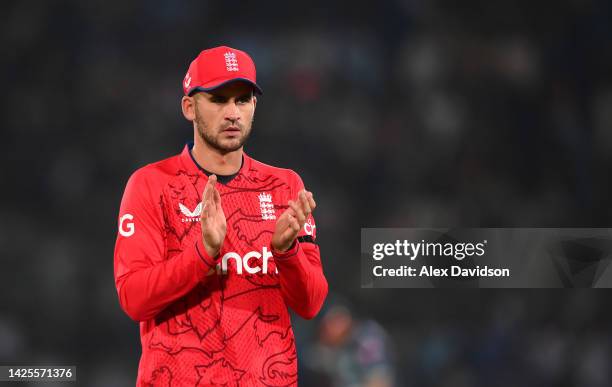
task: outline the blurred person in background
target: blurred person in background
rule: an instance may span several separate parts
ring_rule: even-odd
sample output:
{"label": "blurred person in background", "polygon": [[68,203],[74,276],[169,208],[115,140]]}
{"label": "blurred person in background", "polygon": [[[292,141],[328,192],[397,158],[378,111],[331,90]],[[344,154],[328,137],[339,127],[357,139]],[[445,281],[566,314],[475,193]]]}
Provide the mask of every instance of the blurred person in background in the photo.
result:
{"label": "blurred person in background", "polygon": [[181,154],[139,169],[129,178],[121,205],[115,255],[115,280],[121,306],[132,319],[140,322],[142,350],[137,380],[139,386],[239,385],[244,386],[277,385],[289,386],[297,384],[297,356],[288,307],[307,320],[317,314],[327,294],[327,282],[323,274],[312,212],[316,206],[312,193],[304,189],[301,178],[291,170],[273,167],[254,160],[243,152],[243,145],[250,134],[259,88],[252,59],[244,51],[222,46],[203,51],[191,64],[183,82],[182,110],[185,118],[193,123],[194,143],[186,145]]}
{"label": "blurred person in background", "polygon": [[305,379],[307,385],[314,385],[322,387],[391,387],[395,385],[394,369],[388,336],[383,327],[373,320],[362,320],[355,318],[347,302],[335,295],[333,299],[328,303],[321,314],[317,337],[305,351],[304,361]]}

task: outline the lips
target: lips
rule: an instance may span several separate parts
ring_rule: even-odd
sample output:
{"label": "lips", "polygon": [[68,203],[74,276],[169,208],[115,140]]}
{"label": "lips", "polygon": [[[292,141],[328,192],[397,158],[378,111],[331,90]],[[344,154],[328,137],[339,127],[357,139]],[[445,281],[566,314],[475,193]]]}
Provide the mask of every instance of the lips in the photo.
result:
{"label": "lips", "polygon": [[231,135],[238,134],[241,132],[240,128],[235,126],[231,126],[223,130],[223,132]]}

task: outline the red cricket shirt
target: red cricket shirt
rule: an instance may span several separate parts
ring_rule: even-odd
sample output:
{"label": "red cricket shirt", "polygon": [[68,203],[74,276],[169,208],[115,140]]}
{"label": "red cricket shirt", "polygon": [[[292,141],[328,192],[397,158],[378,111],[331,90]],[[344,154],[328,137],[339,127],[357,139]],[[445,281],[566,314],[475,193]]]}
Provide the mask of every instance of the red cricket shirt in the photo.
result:
{"label": "red cricket shirt", "polygon": [[273,253],[270,244],[276,220],[287,207],[288,200],[295,200],[303,184],[299,176],[291,170],[269,166],[244,155],[241,169],[231,180],[220,178],[217,185],[227,222],[227,233],[219,255],[215,257],[208,256],[202,243],[200,221],[202,193],[208,178],[206,173],[196,164],[187,145],[181,154],[139,169],[129,178],[122,201],[119,216],[119,227],[114,256],[114,274],[121,307],[132,319],[139,321],[142,349],[137,382],[137,386],[284,386],[297,384],[297,357],[288,306],[301,316],[310,320],[318,312],[327,294],[328,286],[322,270],[319,248],[315,243],[316,229],[313,217],[309,217],[294,246],[284,254]]}

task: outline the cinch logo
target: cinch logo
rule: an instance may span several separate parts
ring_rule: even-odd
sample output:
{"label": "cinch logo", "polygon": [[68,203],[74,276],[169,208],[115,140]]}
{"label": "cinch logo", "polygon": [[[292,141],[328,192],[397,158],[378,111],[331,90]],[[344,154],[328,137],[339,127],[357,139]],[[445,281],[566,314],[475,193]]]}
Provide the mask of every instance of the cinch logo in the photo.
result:
{"label": "cinch logo", "polygon": [[195,222],[200,221],[200,218],[202,210],[202,202],[200,202],[195,208],[193,211],[189,210],[186,206],[181,203],[179,203],[179,207],[181,212],[185,217],[180,220],[183,222]]}
{"label": "cinch logo", "polygon": [[305,232],[305,233],[309,235],[314,237],[316,235],[315,232],[316,226],[314,223],[312,218],[309,218],[307,222],[306,221],[303,228]]}
{"label": "cinch logo", "polygon": [[[230,260],[234,260],[237,274],[242,275],[244,271],[249,274],[258,274],[256,273],[268,274],[268,260],[273,257],[272,253],[264,246],[262,252],[254,251],[249,252],[242,256],[235,252],[229,252],[223,255],[221,263],[216,266],[216,273],[218,274],[227,275],[228,271],[228,263]],[[211,270],[208,275],[214,274],[215,270]],[[273,273],[277,274],[278,270],[275,268]]]}

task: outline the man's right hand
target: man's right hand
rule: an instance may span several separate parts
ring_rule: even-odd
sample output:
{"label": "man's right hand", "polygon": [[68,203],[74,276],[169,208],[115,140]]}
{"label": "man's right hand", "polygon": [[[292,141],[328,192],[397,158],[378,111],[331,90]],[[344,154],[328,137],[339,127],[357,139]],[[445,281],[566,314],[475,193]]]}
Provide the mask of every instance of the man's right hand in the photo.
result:
{"label": "man's right hand", "polygon": [[203,243],[207,253],[211,257],[216,257],[219,253],[225,237],[227,228],[226,219],[224,212],[221,205],[221,198],[219,193],[215,186],[218,178],[214,174],[208,177],[208,181],[204,189],[202,197],[202,203],[201,226]]}

